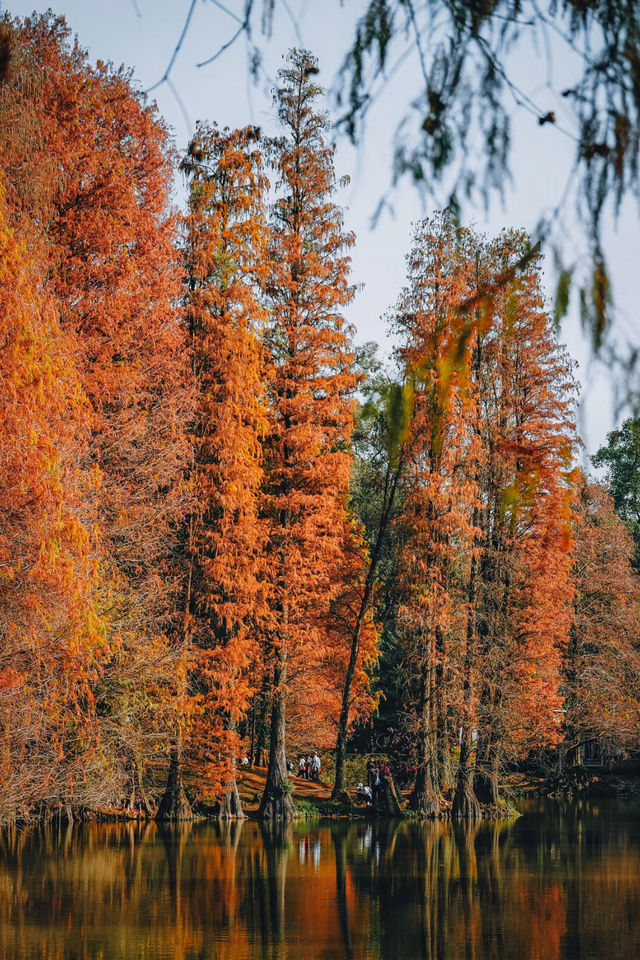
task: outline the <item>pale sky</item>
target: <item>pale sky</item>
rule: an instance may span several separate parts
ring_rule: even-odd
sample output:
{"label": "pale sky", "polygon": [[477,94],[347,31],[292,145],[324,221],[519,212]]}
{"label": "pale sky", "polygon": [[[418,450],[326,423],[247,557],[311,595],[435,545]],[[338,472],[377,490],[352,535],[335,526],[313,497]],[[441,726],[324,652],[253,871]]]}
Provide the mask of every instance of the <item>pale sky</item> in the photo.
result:
{"label": "pale sky", "polygon": [[[173,130],[179,150],[184,149],[197,118],[236,128],[252,122],[271,132],[275,127],[269,92],[285,52],[293,45],[308,47],[320,59],[320,82],[330,88],[362,4],[335,0],[290,0],[282,6],[271,40],[255,37],[264,52],[262,78],[256,87],[248,77],[245,41],[242,37],[211,66],[196,67],[232,37],[238,25],[230,14],[240,14],[245,0],[197,0],[190,26],[170,74],[189,120],[166,82],[153,91],[160,112]],[[337,199],[346,209],[346,227],[357,234],[352,259],[352,281],[362,287],[347,317],[357,328],[357,341],[376,340],[385,354],[391,349],[382,315],[394,302],[404,281],[404,258],[409,249],[411,223],[438,207],[438,197],[427,209],[407,182],[393,194],[394,215],[384,214],[373,231],[370,227],[371,214],[389,183],[393,133],[417,84],[417,65],[409,58],[377,101],[370,118],[365,140],[357,152],[340,139],[336,159],[337,175],[349,174],[351,182]],[[49,0],[36,9],[63,14],[92,59],[109,60],[132,68],[141,89],[148,89],[164,75],[182,30],[192,0]],[[513,183],[507,186],[504,208],[497,198],[488,213],[481,209],[464,209],[465,219],[491,235],[505,226],[533,228],[542,212],[556,205],[573,162],[574,144],[553,126],[540,127],[535,117],[523,110],[513,113]],[[640,322],[636,305],[640,299],[640,234],[638,209],[628,200],[617,229],[606,230],[607,250],[613,270],[620,328],[640,346]],[[585,397],[578,422],[589,454],[595,451],[615,425],[608,372],[588,363],[589,353],[575,316],[568,317],[560,336],[580,365],[577,372]],[[553,99],[549,79],[560,90],[573,65],[563,60],[551,79],[544,51],[532,50],[514,66],[518,84],[562,119],[564,104]],[[4,0],[0,7],[21,18],[33,12],[34,0]],[[565,225],[566,257],[581,257],[572,237],[584,243],[568,221]],[[553,267],[547,265],[548,297],[552,302],[554,286]]]}

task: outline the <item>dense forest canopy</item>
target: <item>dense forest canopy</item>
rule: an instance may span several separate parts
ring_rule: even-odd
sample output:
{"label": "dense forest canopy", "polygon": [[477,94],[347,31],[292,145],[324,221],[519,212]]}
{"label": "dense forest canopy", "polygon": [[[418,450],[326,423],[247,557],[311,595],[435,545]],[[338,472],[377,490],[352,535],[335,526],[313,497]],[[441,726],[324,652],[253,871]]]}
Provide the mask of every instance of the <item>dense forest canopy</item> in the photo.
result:
{"label": "dense forest canopy", "polygon": [[[639,749],[640,596],[634,567],[637,422],[627,422],[595,459],[609,468],[608,485],[593,484],[578,467],[573,368],[540,292],[541,257],[522,230],[485,237],[446,210],[414,225],[405,283],[386,319],[399,343],[391,369],[383,368],[372,345],[357,349],[343,312],[355,294],[349,257],[356,239],[345,228],[316,59],[306,50],[290,51],[273,96],[278,129],[221,129],[212,121],[200,122],[184,156],[177,157],[162,121],[126,71],[91,63],[62,20],[50,14],[1,24],[10,55],[0,85],[0,566],[0,820],[105,815],[184,820],[194,814],[242,816],[236,782],[239,759],[266,768],[260,814],[266,821],[297,816],[290,779],[292,757],[315,748],[331,759],[336,802],[352,787],[349,755],[385,754],[383,809],[400,812],[392,772],[402,770],[410,807],[419,816],[479,817],[482,804],[498,809],[505,774],[544,756],[573,756],[594,740],[615,755]],[[173,210],[170,190],[178,166],[187,186],[186,210]]]}

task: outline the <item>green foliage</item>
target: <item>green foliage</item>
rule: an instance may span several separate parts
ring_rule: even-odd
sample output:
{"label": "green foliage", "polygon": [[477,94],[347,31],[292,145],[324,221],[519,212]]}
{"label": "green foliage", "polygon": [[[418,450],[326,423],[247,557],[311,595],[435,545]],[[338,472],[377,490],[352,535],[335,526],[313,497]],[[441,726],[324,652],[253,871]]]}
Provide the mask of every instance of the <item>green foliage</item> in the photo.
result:
{"label": "green foliage", "polygon": [[512,799],[507,797],[500,797],[496,805],[497,812],[499,813],[501,818],[512,820],[516,820],[522,815],[515,805]]}
{"label": "green foliage", "polygon": [[619,430],[615,430],[608,434],[606,445],[600,448],[591,459],[594,467],[606,469],[608,487],[613,498],[616,511],[626,525],[635,542],[634,568],[640,571],[640,419],[627,419]]}
{"label": "green foliage", "polygon": [[611,288],[607,268],[603,258],[600,254],[594,262],[592,285],[592,298],[593,310],[590,325],[592,329],[594,344],[597,350],[601,348],[608,323],[608,315],[611,304]]}
{"label": "green foliage", "polygon": [[297,799],[295,802],[295,806],[300,818],[306,820],[311,820],[320,819],[321,813],[317,805],[312,802],[307,800]]}
{"label": "green foliage", "polygon": [[557,330],[568,311],[571,284],[572,270],[561,267],[558,277],[556,292],[554,312],[554,320]]}
{"label": "green foliage", "polygon": [[[363,755],[355,755],[347,758],[345,764],[345,779],[346,789],[350,790],[355,788],[359,782],[367,783],[367,758]],[[323,769],[323,781],[329,783],[333,783],[335,778],[335,753],[329,753],[322,757]]]}
{"label": "green foliage", "polygon": [[378,462],[382,462],[384,458],[395,468],[409,429],[413,404],[413,395],[414,387],[412,383],[403,383],[390,379],[370,362],[374,374],[362,385],[366,399],[359,411],[355,439],[362,453],[375,454]]}
{"label": "green foliage", "polygon": [[354,807],[350,801],[343,801],[323,800],[319,801],[299,800],[296,803],[296,808],[301,818],[307,820],[314,820],[322,817],[326,818],[351,817],[355,814],[360,814],[364,811]]}
{"label": "green foliage", "polygon": [[283,796],[289,795],[293,795],[295,791],[295,784],[291,780],[287,778],[283,782],[281,786],[281,792]]}

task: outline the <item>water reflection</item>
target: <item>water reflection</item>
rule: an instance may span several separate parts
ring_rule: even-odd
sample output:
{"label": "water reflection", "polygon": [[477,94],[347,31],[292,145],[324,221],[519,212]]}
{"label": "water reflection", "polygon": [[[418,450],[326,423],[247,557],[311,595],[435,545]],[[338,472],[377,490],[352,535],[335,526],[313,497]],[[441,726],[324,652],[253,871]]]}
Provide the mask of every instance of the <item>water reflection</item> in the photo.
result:
{"label": "water reflection", "polygon": [[171,828],[137,824],[15,830],[0,837],[0,958],[32,960],[103,960],[245,960],[297,960],[303,958],[362,960],[510,960],[636,960],[640,955],[640,830],[637,805],[615,803],[563,805],[540,802],[513,824],[483,823],[465,827],[451,824],[364,823],[266,828],[254,823],[197,824]]}

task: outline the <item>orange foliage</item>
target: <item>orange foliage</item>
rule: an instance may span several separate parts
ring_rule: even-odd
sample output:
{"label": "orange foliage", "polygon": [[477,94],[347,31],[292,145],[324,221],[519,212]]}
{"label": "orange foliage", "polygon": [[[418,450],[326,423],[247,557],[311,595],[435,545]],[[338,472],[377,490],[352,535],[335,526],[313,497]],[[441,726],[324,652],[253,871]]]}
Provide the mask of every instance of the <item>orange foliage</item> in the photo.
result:
{"label": "orange foliage", "polygon": [[[482,474],[482,594],[479,629],[483,655],[480,717],[487,756],[495,751],[503,756],[524,755],[533,747],[557,742],[559,729],[555,712],[561,705],[560,669],[570,623],[572,601],[570,511],[573,494],[572,461],[575,443],[571,365],[565,353],[558,346],[542,301],[536,261],[532,261],[495,295],[490,305],[491,327],[483,337],[483,365],[478,380],[482,440],[485,452]],[[498,276],[518,262],[526,249],[526,237],[515,232],[504,232],[487,251],[489,271]]]}
{"label": "orange foliage", "polygon": [[0,761],[1,815],[6,818],[35,800],[52,801],[79,790],[96,741],[93,686],[106,652],[104,622],[96,612],[97,572],[92,519],[83,502],[93,480],[87,465],[89,407],[71,360],[71,343],[59,324],[53,302],[40,292],[43,279],[9,225],[4,190],[0,182],[0,512],[2,519],[0,534],[0,723],[2,727],[2,756]]}
{"label": "orange foliage", "polygon": [[418,742],[417,810],[436,814],[439,788],[452,781],[453,747],[460,747],[459,787],[474,815],[473,779],[495,799],[499,767],[563,735],[556,718],[565,695],[569,732],[626,750],[638,741],[638,586],[629,566],[631,544],[604,491],[583,484],[577,508],[571,364],[557,344],[541,296],[537,262],[523,233],[507,232],[490,243],[442,215],[417,226],[408,279],[394,314],[404,383],[395,396],[404,410],[391,424],[379,529],[369,545],[349,501],[356,373],[345,309],[354,294],[349,282],[351,235],[344,230],[326,118],[317,108],[316,61],[307,51],[291,52],[275,97],[282,137],[266,141],[254,127],[232,132],[200,124],[183,165],[190,191],[181,264],[170,194],[174,157],[166,129],[123,69],[91,64],[62,21],[50,14],[3,27],[11,47],[11,71],[0,87],[0,620],[0,819],[37,803],[118,806],[131,787],[129,807],[151,813],[141,785],[142,764],[172,750],[171,774],[177,784],[182,746],[200,793],[227,794],[250,702],[271,705],[269,772],[262,807],[263,817],[292,816],[286,769],[286,710],[297,727],[291,742],[306,750],[336,742],[341,792],[348,729],[376,708],[369,676],[377,655],[378,629],[372,610],[384,536],[400,498],[404,509],[395,530],[399,637]]}
{"label": "orange foliage", "polygon": [[265,526],[259,512],[263,476],[262,441],[266,428],[263,351],[258,340],[266,317],[259,297],[266,267],[267,238],[264,201],[266,187],[257,129],[229,132],[200,126],[184,164],[189,177],[190,199],[186,245],[188,285],[187,310],[198,402],[193,428],[194,464],[192,477],[197,502],[189,524],[188,632],[194,644],[193,679],[198,701],[191,731],[191,748],[199,757],[199,767],[214,794],[219,791],[235,751],[234,727],[244,716],[256,683],[259,629],[264,629],[266,598],[264,559]]}
{"label": "orange foliage", "polygon": [[434,814],[433,786],[439,777],[445,738],[443,676],[451,643],[461,643],[467,621],[464,615],[469,562],[476,535],[478,441],[473,431],[475,404],[469,386],[473,343],[461,305],[468,297],[473,275],[473,263],[466,238],[461,239],[448,217],[442,215],[417,227],[414,238],[414,247],[408,259],[409,283],[395,308],[395,322],[405,339],[399,351],[405,378],[413,383],[414,407],[408,444],[410,453],[406,474],[407,494],[401,522],[403,545],[399,570],[403,600],[398,613],[407,664],[415,679],[418,738],[418,776],[414,800],[420,810]]}
{"label": "orange foliage", "polygon": [[[69,32],[62,21],[48,15],[14,24],[16,54],[10,81],[0,89],[0,113],[3,118],[0,152],[7,177],[10,215],[41,271],[46,297],[56,305],[68,362],[86,402],[84,462],[91,464],[92,486],[85,484],[79,516],[88,519],[100,574],[95,608],[106,628],[109,659],[92,678],[92,696],[98,705],[103,752],[87,777],[116,803],[125,768],[131,756],[153,753],[173,681],[166,640],[178,576],[172,553],[177,525],[186,507],[181,479],[188,452],[184,424],[192,403],[186,377],[184,333],[176,307],[181,288],[174,247],[176,229],[169,207],[171,160],[166,131],[131,86],[129,75],[101,64],[91,68],[81,47],[68,45]],[[65,396],[67,371],[58,377],[58,391]]]}
{"label": "orange foliage", "polygon": [[612,499],[601,486],[587,484],[583,479],[574,516],[574,536],[573,569],[575,581],[574,619],[565,666],[565,692],[566,722],[571,746],[594,739],[612,754],[637,749],[640,724],[640,584],[631,564],[634,553],[633,541],[623,522],[614,512]]}
{"label": "orange foliage", "polygon": [[[543,308],[535,262],[523,260],[527,238],[507,232],[490,244],[442,216],[419,226],[409,263],[410,283],[396,307],[395,321],[405,338],[400,354],[406,378],[415,382],[408,490],[402,522],[403,549],[399,574],[404,598],[399,615],[417,698],[420,764],[417,791],[439,774],[447,761],[449,737],[445,719],[454,709],[464,732],[462,766],[470,761],[472,728],[477,739],[476,771],[495,778],[503,760],[559,738],[555,711],[561,706],[560,672],[571,616],[570,508],[573,488],[571,465],[574,441],[570,365],[556,343]],[[503,276],[511,278],[498,286],[494,278]]]}
{"label": "orange foliage", "polygon": [[272,209],[271,270],[266,289],[271,320],[265,337],[270,350],[271,371],[268,386],[270,423],[265,445],[266,468],[265,507],[268,524],[268,559],[273,623],[268,647],[273,671],[270,773],[264,798],[280,789],[286,777],[284,728],[287,684],[308,684],[323,651],[326,616],[337,588],[333,577],[341,562],[352,457],[349,446],[353,417],[352,393],[357,379],[351,370],[353,358],[341,309],[350,301],[353,292],[348,283],[348,250],[354,239],[342,229],[342,212],[330,201],[335,188],[332,151],[323,140],[328,121],[314,110],[314,102],[320,91],[312,79],[318,68],[309,53],[294,51],[281,75],[276,101],[285,137],[273,144],[278,194]]}

